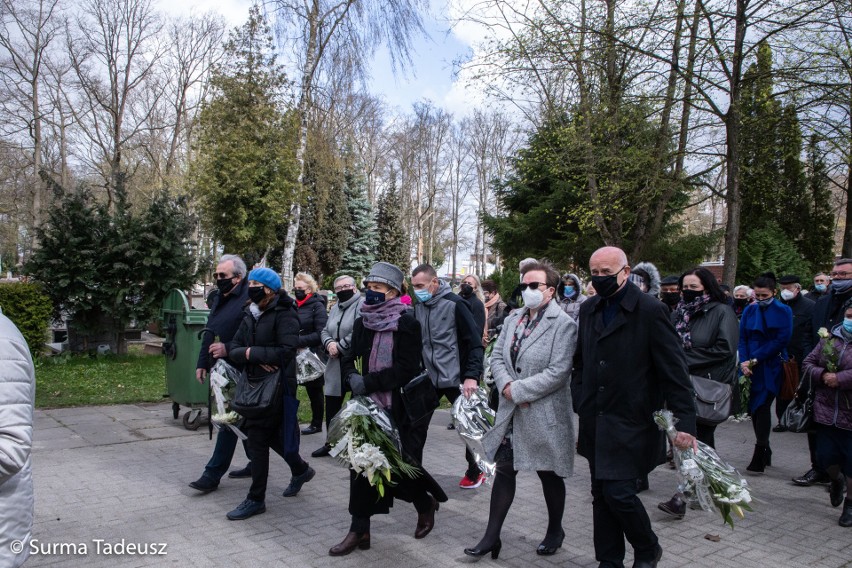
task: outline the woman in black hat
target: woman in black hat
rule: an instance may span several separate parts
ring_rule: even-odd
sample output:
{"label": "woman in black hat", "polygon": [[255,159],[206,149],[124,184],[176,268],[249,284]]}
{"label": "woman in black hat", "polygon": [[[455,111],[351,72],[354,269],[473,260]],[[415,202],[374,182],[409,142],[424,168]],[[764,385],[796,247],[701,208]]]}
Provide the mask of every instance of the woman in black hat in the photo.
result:
{"label": "woman in black hat", "polygon": [[[354,395],[366,395],[390,412],[399,429],[403,454],[409,462],[419,466],[422,462],[422,456],[429,420],[423,420],[416,426],[409,421],[399,390],[421,372],[422,337],[420,324],[400,298],[405,289],[402,270],[388,263],[380,262],[374,265],[364,282],[367,288],[365,300],[360,317],[355,321],[350,351],[341,360],[342,376]],[[395,497],[413,503],[418,514],[415,538],[423,538],[432,530],[438,503],[448,500],[446,494],[421,466],[421,474],[415,479],[402,478],[394,479],[396,485],[386,488],[384,497],[363,477],[350,470],[350,488],[349,511],[352,517],[349,531],[343,540],[328,551],[330,556],[344,556],[357,548],[365,550],[370,548],[370,517],[375,514],[387,514]],[[356,371],[355,362],[359,358],[362,364],[360,373]]]}

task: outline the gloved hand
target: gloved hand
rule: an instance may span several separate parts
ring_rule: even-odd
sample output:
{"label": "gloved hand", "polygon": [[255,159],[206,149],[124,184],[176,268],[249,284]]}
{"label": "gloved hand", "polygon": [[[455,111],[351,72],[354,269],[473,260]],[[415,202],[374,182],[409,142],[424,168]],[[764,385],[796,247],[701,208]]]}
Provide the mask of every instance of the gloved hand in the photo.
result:
{"label": "gloved hand", "polygon": [[367,393],[364,378],[362,375],[356,374],[351,374],[349,377],[348,382],[353,395],[363,395]]}

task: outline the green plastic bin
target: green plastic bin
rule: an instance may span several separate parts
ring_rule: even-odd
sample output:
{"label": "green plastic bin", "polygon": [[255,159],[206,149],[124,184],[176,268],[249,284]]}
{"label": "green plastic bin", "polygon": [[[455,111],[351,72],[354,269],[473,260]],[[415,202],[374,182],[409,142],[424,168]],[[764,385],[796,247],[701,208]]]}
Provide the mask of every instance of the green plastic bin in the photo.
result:
{"label": "green plastic bin", "polygon": [[192,309],[186,294],[182,290],[172,289],[164,300],[160,314],[162,329],[166,333],[163,352],[166,357],[166,382],[167,392],[164,396],[172,399],[174,419],[179,417],[181,405],[189,408],[183,417],[183,424],[187,429],[196,430],[202,422],[203,410],[208,408],[209,396],[209,383],[200,384],[196,379],[196,365],[202,341],[201,335],[205,328],[209,314],[208,309]]}

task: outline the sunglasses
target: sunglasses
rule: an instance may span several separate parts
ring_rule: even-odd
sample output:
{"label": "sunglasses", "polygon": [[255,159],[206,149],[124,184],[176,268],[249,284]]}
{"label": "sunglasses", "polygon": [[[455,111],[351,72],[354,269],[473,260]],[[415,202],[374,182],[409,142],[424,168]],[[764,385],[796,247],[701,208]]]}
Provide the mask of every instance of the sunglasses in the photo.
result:
{"label": "sunglasses", "polygon": [[538,282],[533,282],[529,283],[522,283],[519,285],[521,292],[528,288],[532,290],[538,290],[540,285],[543,290],[548,288],[548,285],[546,283]]}

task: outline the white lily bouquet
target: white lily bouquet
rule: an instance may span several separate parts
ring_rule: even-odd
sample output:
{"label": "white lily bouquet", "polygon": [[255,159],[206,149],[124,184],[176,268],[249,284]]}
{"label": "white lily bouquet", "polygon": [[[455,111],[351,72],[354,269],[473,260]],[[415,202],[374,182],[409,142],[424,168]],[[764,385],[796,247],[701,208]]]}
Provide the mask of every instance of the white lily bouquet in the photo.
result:
{"label": "white lily bouquet", "polygon": [[[729,524],[733,530],[734,525],[732,513],[744,519],[744,511],[754,511],[750,505],[752,498],[746,479],[741,476],[737,470],[722,460],[712,447],[698,441],[698,452],[691,449],[681,450],[673,446],[673,456],[680,480],[679,489],[688,503],[699,505],[704,511],[712,511],[714,507],[719,510],[724,523]],[[675,427],[676,420],[670,410],[661,410],[654,413],[654,419],[659,428],[665,432],[672,443],[677,433]]]}
{"label": "white lily bouquet", "polygon": [[328,442],[332,448],[329,454],[368,480],[371,486],[375,486],[381,498],[385,496],[385,485],[393,486],[392,475],[414,478],[420,474],[419,468],[405,461],[402,456],[399,432],[393,424],[389,414],[371,399],[364,396],[354,396],[349,400],[332,420],[328,431]]}
{"label": "white lily bouquet", "polygon": [[235,386],[240,374],[238,370],[221,358],[216,361],[210,372],[210,380],[211,392],[215,402],[216,412],[210,418],[212,423],[218,428],[225,426],[229,428],[242,440],[248,439],[236,425],[243,419],[239,414],[229,409],[228,404],[232,397]]}
{"label": "white lily bouquet", "polygon": [[490,485],[496,470],[496,463],[488,461],[482,442],[485,433],[493,427],[496,417],[495,412],[488,404],[488,393],[480,386],[469,398],[460,395],[453,404],[452,413],[452,419],[456,430],[472,454],[481,471],[485,474],[485,482]]}
{"label": "white lily bouquet", "polygon": [[297,370],[297,384],[303,384],[315,380],[323,376],[326,368],[326,364],[314,352],[306,348],[299,351],[296,358]]}

